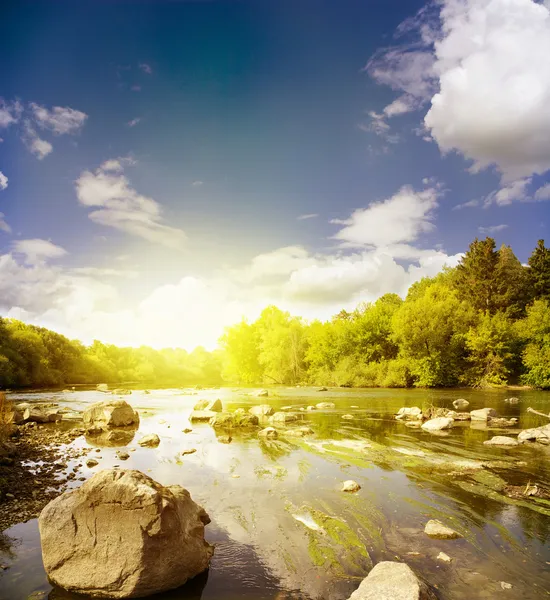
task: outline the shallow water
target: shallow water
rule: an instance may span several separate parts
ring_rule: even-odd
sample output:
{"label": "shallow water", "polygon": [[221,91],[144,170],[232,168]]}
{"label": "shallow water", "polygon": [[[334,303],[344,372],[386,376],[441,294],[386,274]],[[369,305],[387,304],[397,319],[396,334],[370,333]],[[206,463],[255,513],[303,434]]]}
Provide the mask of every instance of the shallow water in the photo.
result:
{"label": "shallow water", "polygon": [[[510,499],[503,488],[506,484],[550,486],[550,447],[524,446],[506,449],[484,447],[483,442],[494,435],[512,435],[521,429],[544,424],[544,420],[525,411],[528,406],[549,413],[550,393],[524,391],[328,390],[271,387],[269,398],[255,398],[250,388],[191,391],[153,389],[148,396],[139,390],[124,398],[140,411],[141,427],[128,444],[130,460],[117,461],[115,447],[101,447],[99,467],[82,467],[79,474],[88,477],[102,467],[138,468],[163,484],[179,484],[187,488],[195,501],[204,506],[213,521],[206,529],[207,540],[217,546],[209,572],[179,590],[157,596],[158,600],[209,600],[309,598],[331,600],[346,599],[376,562],[383,560],[405,560],[439,590],[442,599],[522,598],[528,600],[550,596],[550,502],[530,497]],[[232,443],[219,443],[216,431],[206,424],[188,424],[188,416],[198,399],[219,397],[228,410],[267,402],[275,408],[294,406],[299,425],[308,424],[316,434],[303,438],[280,435],[277,441],[258,440],[255,431],[231,431]],[[0,563],[10,568],[0,572],[0,599],[25,600],[32,592],[43,591],[50,600],[76,597],[49,586],[41,562],[37,520],[12,526],[0,540]],[[461,397],[471,402],[468,410],[490,406],[503,416],[519,418],[519,428],[494,431],[481,424],[459,423],[446,435],[435,435],[410,428],[392,418],[401,406],[452,406],[452,400]],[[48,392],[13,394],[13,400],[32,402],[54,401],[78,411],[106,396],[93,390],[70,393]],[[431,540],[422,531],[429,518],[438,518],[465,536],[456,540]],[[145,433],[158,432],[162,442],[157,449],[142,448],[136,443]],[[310,412],[298,410],[321,401],[334,401],[336,409]],[[351,495],[340,491],[341,483],[352,478],[362,486],[360,491]],[[442,550],[454,560],[448,565],[435,559]],[[81,437],[73,445],[95,445],[98,441]],[[520,404],[505,403],[505,397],[519,396]],[[192,447],[198,452],[182,457],[181,452]],[[342,420],[343,413],[354,415],[354,420]],[[512,589],[503,590],[501,582],[512,584]],[[68,470],[81,461],[68,461]],[[192,433],[181,433],[188,426]]]}

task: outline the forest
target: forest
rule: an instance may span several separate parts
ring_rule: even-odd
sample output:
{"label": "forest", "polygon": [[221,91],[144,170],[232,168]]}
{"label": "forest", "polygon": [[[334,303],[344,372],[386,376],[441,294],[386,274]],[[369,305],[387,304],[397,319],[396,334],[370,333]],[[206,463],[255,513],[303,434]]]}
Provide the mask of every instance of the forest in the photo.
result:
{"label": "forest", "polygon": [[46,329],[9,319],[0,319],[0,387],[41,387],[104,382],[135,383],[146,385],[218,385],[222,383],[257,384],[261,383],[326,385],[350,387],[447,387],[458,386],[487,387],[517,384],[550,390],[550,251],[540,239],[526,265],[522,265],[509,246],[503,245],[497,250],[494,239],[473,240],[457,267],[445,269],[434,278],[425,278],[411,286],[404,300],[395,294],[386,294],[373,303],[361,303],[353,312],[341,311],[327,322],[316,321],[308,322],[272,306],[267,307],[256,321],[250,323],[244,320],[226,329],[216,350],[210,353],[200,347],[189,353],[182,349],[122,348],[97,341],[87,346]]}

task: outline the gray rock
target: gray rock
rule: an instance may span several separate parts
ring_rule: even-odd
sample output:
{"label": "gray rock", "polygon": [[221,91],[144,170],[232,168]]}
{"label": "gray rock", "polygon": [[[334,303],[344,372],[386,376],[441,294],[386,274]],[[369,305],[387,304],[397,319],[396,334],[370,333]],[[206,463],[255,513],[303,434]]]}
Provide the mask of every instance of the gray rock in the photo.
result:
{"label": "gray rock", "polygon": [[211,521],[206,512],[192,500],[188,491],[179,486],[164,487],[139,471],[110,469],[99,472],[77,489],[65,493],[50,502],[42,511],[39,520],[43,562],[49,580],[54,584],[71,592],[97,597],[130,598],[146,596],[176,588],[208,568],[214,549],[204,540],[204,526]]}
{"label": "gray rock", "polygon": [[458,410],[462,410],[466,409],[469,405],[468,401],[464,399],[458,399],[454,401],[453,402],[453,407]]}
{"label": "gray rock", "polygon": [[274,411],[271,406],[266,404],[261,404],[263,405],[258,405],[254,406],[249,409],[249,413],[256,416],[261,417],[269,416],[273,415]]}
{"label": "gray rock", "polygon": [[418,407],[403,407],[399,409],[399,410],[396,416],[396,420],[410,420],[415,421],[422,420],[423,416],[422,410]]}
{"label": "gray rock", "polygon": [[223,410],[222,403],[220,399],[214,400],[200,400],[194,407],[194,411],[205,411],[220,412]]}
{"label": "gray rock", "polygon": [[25,410],[23,416],[23,420],[26,422],[44,423],[60,421],[62,420],[62,414],[57,410],[48,410],[43,407],[39,406],[31,406]]}
{"label": "gray rock", "polygon": [[146,435],[139,440],[138,444],[143,447],[157,447],[160,443],[160,439],[158,435],[153,433],[154,434],[150,434]]}
{"label": "gray rock", "polygon": [[497,413],[495,409],[489,408],[477,409],[479,410],[470,411],[472,421],[476,420],[477,421],[488,421],[489,418],[496,417]]}
{"label": "gray rock", "polygon": [[212,418],[216,416],[217,413],[213,411],[199,410],[194,410],[191,414],[189,418],[190,422],[209,422]]}
{"label": "gray rock", "polygon": [[522,443],[527,442],[537,442],[543,444],[550,444],[550,424],[542,426],[521,431],[518,436],[518,442]]}
{"label": "gray rock", "polygon": [[430,520],[426,525],[424,530],[427,535],[432,538],[439,539],[454,539],[462,537],[459,533],[450,528],[446,526],[438,520]]}
{"label": "gray rock", "polygon": [[261,437],[269,439],[278,439],[278,433],[276,429],[272,427],[267,427],[258,432],[258,436]]}
{"label": "gray rock", "polygon": [[293,414],[284,412],[277,412],[271,417],[270,418],[271,422],[278,423],[285,423],[292,422],[297,420],[297,416]]}
{"label": "gray rock", "polygon": [[284,431],[284,436],[301,437],[305,437],[309,435],[313,435],[314,431],[308,426],[302,426],[304,427],[291,428]]}
{"label": "gray rock", "polygon": [[341,489],[341,491],[345,492],[349,492],[352,493],[360,490],[362,488],[361,487],[358,483],[353,480],[348,480],[343,482]]}
{"label": "gray rock", "polygon": [[454,419],[450,417],[438,417],[425,422],[421,426],[423,430],[430,431],[439,431],[444,429],[448,429],[453,427]]}
{"label": "gray rock", "polygon": [[321,402],[316,404],[316,408],[321,410],[324,409],[333,409],[335,408],[335,404],[331,402]]}
{"label": "gray rock", "polygon": [[493,446],[518,446],[519,442],[515,439],[510,437],[504,436],[495,436],[489,440],[484,441],[484,445]]}
{"label": "gray rock", "polygon": [[124,427],[139,427],[139,414],[124,400],[108,400],[101,402],[95,403],[86,410],[83,415],[83,422],[86,429],[105,429]]}
{"label": "gray rock", "polygon": [[385,561],[377,564],[350,597],[349,600],[436,600],[436,596],[422,580],[418,578],[409,566],[404,563]]}

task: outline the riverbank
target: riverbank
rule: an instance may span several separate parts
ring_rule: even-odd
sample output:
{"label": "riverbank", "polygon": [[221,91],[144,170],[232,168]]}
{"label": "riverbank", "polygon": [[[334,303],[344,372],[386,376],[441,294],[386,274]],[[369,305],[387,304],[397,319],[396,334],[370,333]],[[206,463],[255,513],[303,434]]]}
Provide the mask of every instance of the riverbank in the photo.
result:
{"label": "riverbank", "polygon": [[46,504],[67,489],[68,482],[78,478],[77,472],[65,473],[67,466],[67,460],[77,459],[86,455],[90,450],[70,448],[66,445],[83,434],[83,430],[77,427],[71,427],[63,431],[53,424],[44,424],[28,423],[16,428],[14,436],[9,438],[0,457],[0,533],[15,524],[37,518]]}

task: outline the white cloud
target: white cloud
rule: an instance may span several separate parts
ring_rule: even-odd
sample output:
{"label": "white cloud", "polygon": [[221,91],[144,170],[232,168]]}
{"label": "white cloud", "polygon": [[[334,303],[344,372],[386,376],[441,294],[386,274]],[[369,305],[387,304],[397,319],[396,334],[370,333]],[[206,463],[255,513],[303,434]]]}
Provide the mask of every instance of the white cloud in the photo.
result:
{"label": "white cloud", "polygon": [[17,100],[11,103],[7,103],[0,97],[0,129],[9,127],[12,124],[16,124],[19,120],[23,110],[22,104]]}
{"label": "white cloud", "polygon": [[297,217],[297,220],[307,220],[316,218],[319,216],[318,213],[307,213],[309,214],[304,214]]}
{"label": "white cloud", "polygon": [[203,181],[197,180],[195,181],[193,181],[192,184],[193,187],[199,187],[203,185]]}
{"label": "white cloud", "polygon": [[0,190],[5,190],[8,186],[8,178],[5,174],[0,171]]}
{"label": "white cloud", "polygon": [[389,118],[402,115],[416,110],[419,108],[419,100],[413,96],[405,94],[401,96],[385,107],[383,110],[384,115]]}
{"label": "white cloud", "polygon": [[72,273],[78,275],[82,275],[96,277],[107,277],[124,278],[133,279],[138,277],[137,271],[129,270],[124,270],[100,267],[79,267],[72,269]]}
{"label": "white cloud", "polygon": [[25,262],[28,264],[34,264],[39,263],[45,260],[59,258],[67,254],[67,251],[61,247],[54,244],[48,240],[38,239],[28,239],[26,240],[20,240],[13,242],[13,252],[16,254],[23,254],[25,257]]}
{"label": "white cloud", "polygon": [[152,67],[147,63],[139,63],[139,67],[144,73],[149,74],[149,75],[153,73]]}
{"label": "white cloud", "polygon": [[492,234],[507,229],[509,226],[505,224],[501,224],[499,225],[490,226],[484,227],[482,226],[478,227],[478,231],[483,234]]}
{"label": "white cloud", "polygon": [[53,146],[47,141],[40,138],[32,126],[29,120],[25,120],[22,138],[29,151],[34,154],[40,161],[53,151]]}
{"label": "white cloud", "polygon": [[119,161],[113,174],[114,160],[102,164],[108,166],[107,170],[102,166],[94,171],[84,171],[75,183],[79,202],[85,206],[98,208],[89,213],[89,218],[96,223],[121,230],[149,241],[175,249],[182,249],[185,245],[186,235],[182,230],[162,224],[161,206],[153,199],[138,193],[130,184],[128,180],[120,171],[118,165],[122,166]]}
{"label": "white cloud", "polygon": [[541,201],[546,200],[550,200],[550,183],[548,183],[537,189],[534,195],[535,200]]}
{"label": "white cloud", "polygon": [[138,117],[127,122],[127,124],[129,127],[133,127],[140,123],[141,119],[142,118]]}
{"label": "white cloud", "polygon": [[494,165],[502,172],[505,180],[509,181],[550,170],[550,40],[550,14],[548,8],[531,0],[443,0],[441,11],[443,38],[435,44],[436,61],[434,67],[439,79],[439,91],[432,99],[432,105],[424,120],[442,151],[456,150],[474,162],[474,168],[478,170]]}
{"label": "white cloud", "polygon": [[334,237],[349,246],[366,246],[383,247],[393,244],[406,243],[416,240],[421,233],[428,232],[433,229],[433,212],[438,204],[438,199],[441,193],[437,187],[431,187],[421,191],[415,191],[411,186],[404,186],[393,196],[385,200],[371,203],[368,207],[356,210],[347,220],[333,220],[332,223],[345,225]]}
{"label": "white cloud", "polygon": [[11,228],[5,220],[4,217],[6,216],[2,213],[0,213],[0,231],[4,231],[6,233],[11,233]]}
{"label": "white cloud", "polygon": [[85,113],[68,107],[53,106],[51,110],[32,102],[29,105],[35,121],[40,128],[49,130],[57,135],[74,134],[80,131],[88,117]]}
{"label": "white cloud", "polygon": [[494,203],[500,206],[508,205],[515,201],[524,201],[528,199],[527,193],[527,189],[531,182],[531,178],[529,177],[510,182],[499,189],[490,193],[485,200],[484,206],[487,207]]}
{"label": "white cloud", "polygon": [[477,207],[480,205],[480,201],[476,199],[474,199],[461,204],[459,204],[454,206],[452,210],[454,211],[459,210],[461,210],[465,208],[472,208]]}

